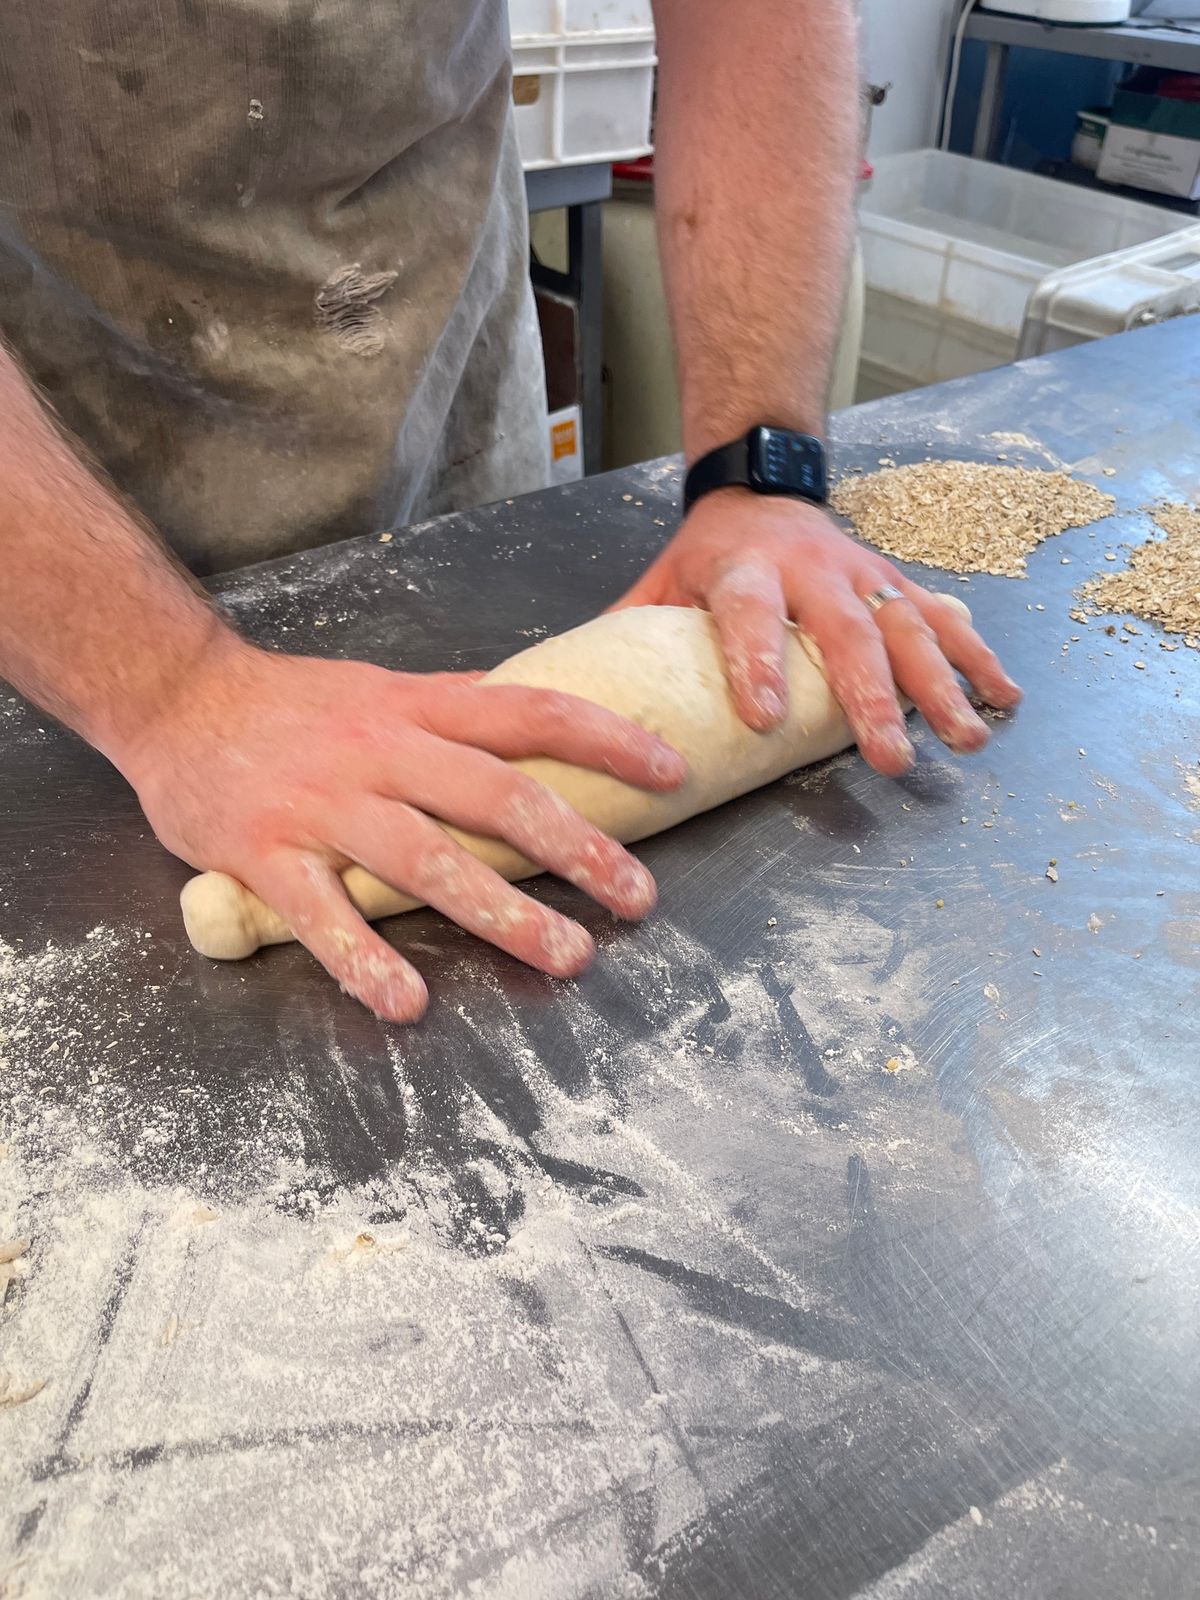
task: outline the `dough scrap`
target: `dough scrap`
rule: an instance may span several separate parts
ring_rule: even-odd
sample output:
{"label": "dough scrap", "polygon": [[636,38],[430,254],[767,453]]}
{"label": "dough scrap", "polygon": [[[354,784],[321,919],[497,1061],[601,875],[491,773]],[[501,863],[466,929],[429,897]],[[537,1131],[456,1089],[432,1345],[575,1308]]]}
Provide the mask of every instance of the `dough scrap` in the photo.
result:
{"label": "dough scrap", "polygon": [[[769,734],[756,733],[740,721],[729,692],[716,630],[710,614],[700,609],[654,606],[607,613],[567,633],[541,641],[495,668],[481,683],[537,686],[572,693],[614,710],[675,746],[690,764],[685,786],[670,794],[648,794],[611,776],[540,756],[513,764],[548,786],[599,827],[626,844],[640,840],[849,747],[854,741],[850,726],[826,682],[815,645],[792,628],[785,652],[790,709],[784,726]],[[263,945],[292,940],[289,927],[244,886],[225,874],[209,872],[190,880],[180,898],[188,937],[199,952],[215,959],[241,959]],[[342,875],[351,900],[368,921],[414,909],[421,903],[354,866]],[[517,880],[543,871],[503,842],[447,827],[446,831],[506,879]],[[943,596],[947,602],[966,612],[958,598]]]}

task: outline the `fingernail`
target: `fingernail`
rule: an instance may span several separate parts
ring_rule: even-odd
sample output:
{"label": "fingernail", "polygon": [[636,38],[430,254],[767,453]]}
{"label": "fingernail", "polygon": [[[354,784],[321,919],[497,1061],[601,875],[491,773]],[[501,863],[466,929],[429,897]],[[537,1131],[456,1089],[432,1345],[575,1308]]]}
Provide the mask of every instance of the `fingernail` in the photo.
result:
{"label": "fingernail", "polygon": [[986,724],[974,713],[960,713],[953,714],[946,720],[942,737],[951,749],[957,751],[972,751],[978,749],[991,738]]}
{"label": "fingernail", "polygon": [[775,723],[782,721],[786,711],[785,701],[779,692],[769,687],[763,687],[756,692],[753,698],[755,706],[768,721]]}
{"label": "fingernail", "polygon": [[907,769],[912,767],[915,763],[916,758],[915,749],[906,735],[902,733],[895,733],[884,737],[884,747],[888,754]]}
{"label": "fingernail", "polygon": [[687,768],[683,757],[668,745],[660,742],[652,750],[650,757],[650,772],[655,780],[667,784],[680,782],[686,774]]}
{"label": "fingernail", "polygon": [[376,1001],[367,1001],[371,1009],[383,1014],[396,1021],[409,1022],[418,1020],[425,1010],[428,1002],[428,992],[425,984],[418,974],[402,971],[398,973],[389,972]]}
{"label": "fingernail", "polygon": [[588,964],[593,953],[593,942],[585,929],[565,918],[556,915],[547,922],[542,939],[542,948],[549,965],[555,973],[565,975],[576,973]]}
{"label": "fingernail", "polygon": [[620,906],[622,915],[632,920],[645,916],[653,907],[657,899],[657,888],[652,874],[638,862],[631,862],[628,866],[621,868],[615,876],[613,884],[614,896]]}

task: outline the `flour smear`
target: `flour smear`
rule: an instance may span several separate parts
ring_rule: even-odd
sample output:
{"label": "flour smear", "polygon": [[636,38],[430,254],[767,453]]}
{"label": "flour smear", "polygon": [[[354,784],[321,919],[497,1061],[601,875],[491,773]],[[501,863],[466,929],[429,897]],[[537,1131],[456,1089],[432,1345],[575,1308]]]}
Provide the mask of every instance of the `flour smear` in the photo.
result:
{"label": "flour smear", "polygon": [[[406,1148],[360,1184],[341,1182],[306,1152],[302,1075],[246,1096],[246,1134],[223,1161],[215,1144],[181,1157],[222,1110],[174,1029],[169,966],[147,935],[100,926],[73,948],[0,948],[0,1240],[29,1237],[0,1310],[0,1380],[10,1395],[41,1391],[0,1409],[0,1595],[34,1597],[391,1597],[652,1595],[663,1565],[710,1534],[713,1517],[752,1491],[794,1429],[833,1428],[856,1364],[805,1332],[833,1311],[819,1269],[791,1246],[797,1214],[826,1216],[831,1253],[845,1227],[848,1156],[870,1165],[878,1192],[918,1219],[928,1203],[919,1151],[938,1112],[913,1026],[929,1005],[924,964],[849,895],[833,927],[797,890],[773,892],[756,953],[730,973],[697,938],[660,921],[613,945],[603,959],[639,1025],[617,1029],[583,988],[558,990],[559,1055],[549,1056],[524,1011],[483,968],[445,1015],[445,1065],[432,1080],[402,1030],[386,1030],[384,1061]],[[361,1067],[331,1035],[321,1072],[329,1083],[350,1081]],[[134,962],[144,983],[113,982]],[[884,1070],[903,1050],[911,1071]]]}

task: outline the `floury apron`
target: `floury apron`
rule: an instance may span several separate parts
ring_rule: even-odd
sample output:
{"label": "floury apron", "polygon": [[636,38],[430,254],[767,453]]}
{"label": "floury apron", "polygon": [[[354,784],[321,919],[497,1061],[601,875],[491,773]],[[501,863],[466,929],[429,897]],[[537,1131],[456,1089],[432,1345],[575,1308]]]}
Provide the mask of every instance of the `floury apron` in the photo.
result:
{"label": "floury apron", "polygon": [[0,332],[61,417],[192,568],[208,572],[532,488],[544,481],[546,428],[540,348],[529,287],[522,176],[511,129],[507,23],[504,0],[44,0],[5,6],[0,48]]}

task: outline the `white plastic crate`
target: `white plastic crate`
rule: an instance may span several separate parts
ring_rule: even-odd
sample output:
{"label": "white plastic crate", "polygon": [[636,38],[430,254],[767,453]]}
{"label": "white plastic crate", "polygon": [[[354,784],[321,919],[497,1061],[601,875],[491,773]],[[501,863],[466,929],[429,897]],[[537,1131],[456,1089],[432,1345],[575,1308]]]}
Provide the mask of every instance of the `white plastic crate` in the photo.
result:
{"label": "white plastic crate", "polygon": [[650,125],[656,56],[651,0],[509,0],[513,51],[515,121],[525,169],[634,159],[650,152]]}
{"label": "white plastic crate", "polygon": [[863,331],[856,398],[859,402],[980,372],[1012,361],[1017,355],[1017,340],[963,318],[946,316],[939,311],[881,291],[868,289],[865,293]]}
{"label": "white plastic crate", "polygon": [[1031,294],[1050,272],[1181,231],[1187,224],[1179,213],[957,155],[927,149],[881,159],[863,197],[860,222],[867,286],[867,310],[863,357],[877,387],[889,373],[893,388],[910,387],[980,370],[1015,358]]}
{"label": "white plastic crate", "polygon": [[1031,295],[1018,353],[1021,358],[1047,353],[1097,338],[1181,316],[1200,313],[1200,226],[1193,225],[1165,238],[1077,265],[1046,277]]}

